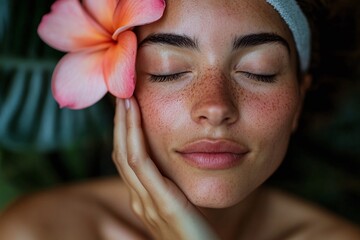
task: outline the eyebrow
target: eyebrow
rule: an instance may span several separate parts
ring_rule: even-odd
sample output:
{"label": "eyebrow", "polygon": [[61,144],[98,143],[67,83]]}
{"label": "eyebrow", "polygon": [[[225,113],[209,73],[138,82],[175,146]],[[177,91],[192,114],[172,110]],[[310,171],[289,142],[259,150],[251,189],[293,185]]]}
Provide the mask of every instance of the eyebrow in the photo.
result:
{"label": "eyebrow", "polygon": [[254,46],[271,43],[279,43],[287,48],[288,52],[290,52],[290,46],[288,42],[282,37],[274,33],[255,33],[257,34],[252,34],[236,37],[233,42],[233,50],[236,50],[240,48],[244,48]]}
{"label": "eyebrow", "polygon": [[147,44],[163,44],[178,47],[185,48],[189,48],[198,50],[200,48],[196,39],[193,39],[188,36],[169,33],[158,33],[156,34],[152,34],[148,36],[143,40],[140,42],[138,46],[139,48]]}
{"label": "eyebrow", "polygon": [[[183,48],[187,48],[199,50],[199,45],[197,40],[185,35],[181,35],[170,33],[156,33],[148,36],[143,40],[139,43],[138,47],[140,48],[147,44],[161,44],[173,46]],[[271,43],[278,43],[286,47],[290,53],[290,46],[288,42],[282,37],[274,33],[268,33],[257,33],[251,34],[235,37],[233,44],[233,50],[236,50],[240,48],[244,48],[254,46]]]}

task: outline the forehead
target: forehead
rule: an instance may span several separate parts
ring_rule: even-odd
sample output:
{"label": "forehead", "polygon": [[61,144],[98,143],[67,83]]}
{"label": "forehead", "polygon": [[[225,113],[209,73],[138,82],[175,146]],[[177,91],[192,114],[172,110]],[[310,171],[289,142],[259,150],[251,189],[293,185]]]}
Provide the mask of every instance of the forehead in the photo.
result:
{"label": "forehead", "polygon": [[190,35],[197,38],[211,34],[225,37],[230,36],[246,34],[257,32],[270,32],[278,34],[291,42],[292,38],[290,31],[277,12],[264,0],[166,0],[167,6],[164,15],[159,21],[139,28],[137,32],[140,41],[150,34],[161,32],[167,32]]}

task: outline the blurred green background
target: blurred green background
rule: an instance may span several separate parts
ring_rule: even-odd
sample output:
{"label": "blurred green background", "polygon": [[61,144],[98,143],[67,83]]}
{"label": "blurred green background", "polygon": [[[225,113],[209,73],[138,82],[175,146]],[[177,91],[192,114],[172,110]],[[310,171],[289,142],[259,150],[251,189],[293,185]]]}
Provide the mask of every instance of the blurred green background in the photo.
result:
{"label": "blurred green background", "polygon": [[52,97],[51,88],[51,75],[56,63],[63,54],[45,45],[39,38],[36,30],[42,16],[50,11],[53,0],[32,0],[28,1],[16,0],[0,0],[0,209],[6,206],[10,201],[23,194],[66,183],[115,173],[111,161],[111,150],[113,118],[113,108],[112,99],[106,97],[99,103],[87,109],[79,111],[74,111],[67,109],[60,109]]}
{"label": "blurred green background", "polygon": [[[111,158],[113,104],[111,97],[106,97],[99,103],[85,110],[75,111],[59,108],[51,96],[50,81],[52,70],[62,54],[45,45],[37,36],[36,29],[43,15],[49,11],[53,0],[0,0],[0,211],[12,201],[22,195],[63,184],[116,174]],[[360,224],[360,106],[359,36],[358,32],[359,18],[354,16],[359,12],[354,10],[342,18],[334,18],[338,29],[325,25],[322,32],[329,33],[329,37],[321,40],[326,60],[315,74],[326,74],[330,77],[310,93],[305,105],[305,113],[299,130],[292,139],[289,152],[284,163],[268,183],[296,194],[319,204],[355,222]],[[346,60],[339,62],[327,50],[335,45],[342,46],[342,52],[351,52],[355,54],[351,61]]]}

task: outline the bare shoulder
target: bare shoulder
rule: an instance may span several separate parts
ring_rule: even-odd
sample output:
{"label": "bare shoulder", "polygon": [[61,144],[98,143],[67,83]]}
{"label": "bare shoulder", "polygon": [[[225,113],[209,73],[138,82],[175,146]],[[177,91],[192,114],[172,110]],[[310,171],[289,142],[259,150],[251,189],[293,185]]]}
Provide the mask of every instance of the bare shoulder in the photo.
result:
{"label": "bare shoulder", "polygon": [[94,239],[137,239],[143,239],[144,237],[140,230],[141,226],[130,210],[129,203],[129,195],[125,185],[119,178],[113,178],[77,184],[46,191],[21,198],[9,206],[0,216],[0,239],[29,240],[35,239],[40,240],[74,239],[78,240],[85,239],[89,240]]}
{"label": "bare shoulder", "polygon": [[358,226],[328,211],[321,207],[314,204],[278,190],[272,189],[267,189],[268,216],[271,216],[273,222],[269,225],[278,229],[284,229],[287,231],[281,232],[281,239],[290,239],[299,240],[304,239],[309,240],[313,239],[342,240],[356,240],[360,239],[360,231]]}

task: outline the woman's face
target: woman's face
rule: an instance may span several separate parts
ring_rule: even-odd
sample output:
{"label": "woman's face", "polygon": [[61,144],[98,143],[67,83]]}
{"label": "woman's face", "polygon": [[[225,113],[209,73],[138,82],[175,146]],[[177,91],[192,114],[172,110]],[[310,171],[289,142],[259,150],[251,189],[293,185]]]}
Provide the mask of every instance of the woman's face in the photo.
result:
{"label": "woman's face", "polygon": [[269,177],[280,164],[286,151],[290,135],[296,126],[305,88],[297,78],[296,52],[291,34],[275,10],[263,0],[238,0],[234,1],[222,0],[172,0],[167,2],[166,14],[159,22],[138,28],[139,46],[137,61],[137,87],[135,95],[142,111],[143,127],[148,143],[149,153],[163,174],[175,182],[193,204],[200,206],[218,208],[231,206],[242,200]]}

